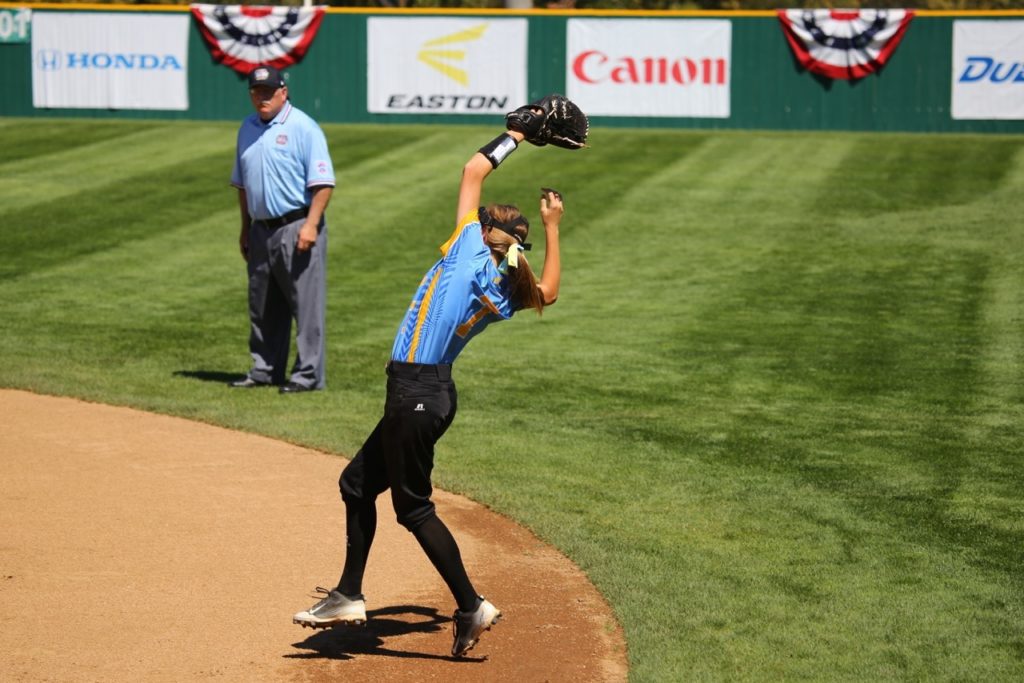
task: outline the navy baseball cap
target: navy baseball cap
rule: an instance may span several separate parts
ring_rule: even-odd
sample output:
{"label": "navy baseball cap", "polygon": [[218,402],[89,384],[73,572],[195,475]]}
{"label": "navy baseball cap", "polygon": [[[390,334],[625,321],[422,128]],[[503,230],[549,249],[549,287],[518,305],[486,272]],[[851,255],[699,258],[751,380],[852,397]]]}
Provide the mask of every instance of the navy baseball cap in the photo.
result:
{"label": "navy baseball cap", "polygon": [[259,65],[248,74],[248,85],[250,89],[255,87],[266,86],[276,89],[286,85],[283,76],[275,67],[267,65]]}

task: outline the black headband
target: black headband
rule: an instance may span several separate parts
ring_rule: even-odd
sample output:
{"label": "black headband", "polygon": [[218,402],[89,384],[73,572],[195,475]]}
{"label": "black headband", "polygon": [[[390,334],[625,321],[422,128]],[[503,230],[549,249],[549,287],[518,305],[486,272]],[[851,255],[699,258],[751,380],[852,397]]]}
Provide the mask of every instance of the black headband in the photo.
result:
{"label": "black headband", "polygon": [[532,245],[528,243],[519,235],[515,232],[515,228],[521,225],[525,227],[529,232],[529,223],[525,216],[520,215],[508,223],[499,221],[490,214],[485,207],[480,206],[478,210],[478,214],[481,225],[496,228],[514,237],[522,247],[524,251],[529,251]]}

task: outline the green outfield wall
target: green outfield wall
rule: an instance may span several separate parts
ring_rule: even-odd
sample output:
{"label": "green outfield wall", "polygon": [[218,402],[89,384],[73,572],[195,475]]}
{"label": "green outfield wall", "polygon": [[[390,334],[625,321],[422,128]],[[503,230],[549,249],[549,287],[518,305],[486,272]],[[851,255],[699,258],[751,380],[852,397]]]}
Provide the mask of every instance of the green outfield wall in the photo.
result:
{"label": "green outfield wall", "polygon": [[[594,117],[594,125],[688,128],[953,132],[1024,132],[1024,120],[954,120],[950,113],[953,82],[953,26],[955,21],[1024,21],[1024,12],[978,13],[921,12],[916,15],[899,46],[882,70],[855,81],[832,80],[811,74],[799,66],[774,13],[618,13],[542,11],[414,12],[328,9],[318,35],[302,62],[288,69],[292,101],[323,123],[489,123],[500,119],[495,115],[425,114],[372,114],[367,111],[367,19],[374,16],[524,17],[528,23],[528,63],[527,86],[530,99],[566,90],[566,27],[570,18],[620,19],[632,17],[676,23],[709,18],[731,21],[730,115],[726,118]],[[189,28],[187,111],[64,109],[33,108],[31,43],[0,43],[1,116],[95,117],[235,120],[250,112],[243,79],[232,70],[213,61],[194,20]],[[90,12],[186,12],[187,8],[171,6],[142,10],[119,6],[86,6]],[[33,13],[69,11],[67,6],[32,5]],[[1024,89],[1024,57],[1020,56],[1018,83],[1006,86]],[[0,8],[19,6],[0,3]]]}

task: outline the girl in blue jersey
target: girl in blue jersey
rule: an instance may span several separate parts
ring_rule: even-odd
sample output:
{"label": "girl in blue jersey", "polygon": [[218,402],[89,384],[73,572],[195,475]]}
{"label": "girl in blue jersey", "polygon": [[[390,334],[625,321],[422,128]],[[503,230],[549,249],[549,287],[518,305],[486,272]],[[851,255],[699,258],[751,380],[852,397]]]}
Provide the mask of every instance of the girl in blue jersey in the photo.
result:
{"label": "girl in blue jersey", "polygon": [[557,300],[560,282],[559,223],[564,210],[560,194],[552,190],[543,190],[539,208],[546,239],[544,265],[538,282],[527,260],[529,223],[516,207],[508,205],[479,206],[483,181],[525,138],[521,132],[507,131],[474,154],[463,167],[454,232],[441,247],[442,257],[425,275],[398,330],[387,369],[387,394],[384,415],[342,475],[339,483],[346,508],[347,548],[343,573],[335,590],[317,589],[326,596],[308,610],[294,615],[293,622],[317,628],[343,623],[362,625],[366,619],[362,579],[376,527],[376,497],[389,488],[399,523],[411,531],[455,597],[453,656],[461,656],[475,645],[481,634],[499,620],[501,611],[477,593],[466,572],[457,543],[435,512],[430,479],[435,445],[454,419],[458,397],[451,373],[452,364],[467,342],[492,323],[509,319],[518,310],[532,308],[539,311]]}

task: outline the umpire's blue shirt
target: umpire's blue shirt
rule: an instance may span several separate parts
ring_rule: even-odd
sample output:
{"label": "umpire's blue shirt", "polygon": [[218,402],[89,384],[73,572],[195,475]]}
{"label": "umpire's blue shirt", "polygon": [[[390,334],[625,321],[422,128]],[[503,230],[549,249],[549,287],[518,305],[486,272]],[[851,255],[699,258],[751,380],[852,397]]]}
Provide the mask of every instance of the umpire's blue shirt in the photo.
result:
{"label": "umpire's blue shirt", "polygon": [[310,189],[319,186],[335,186],[335,180],[333,167],[323,132],[313,119],[287,101],[280,111],[270,122],[263,122],[255,112],[244,120],[238,132],[236,155],[231,181],[232,186],[245,190],[250,218],[256,220],[274,218],[309,205],[311,198]]}

